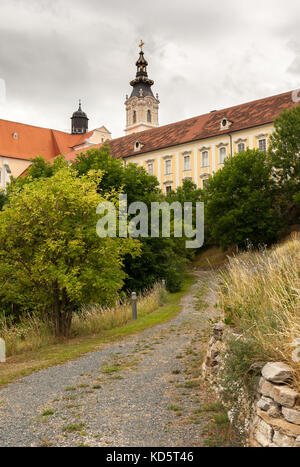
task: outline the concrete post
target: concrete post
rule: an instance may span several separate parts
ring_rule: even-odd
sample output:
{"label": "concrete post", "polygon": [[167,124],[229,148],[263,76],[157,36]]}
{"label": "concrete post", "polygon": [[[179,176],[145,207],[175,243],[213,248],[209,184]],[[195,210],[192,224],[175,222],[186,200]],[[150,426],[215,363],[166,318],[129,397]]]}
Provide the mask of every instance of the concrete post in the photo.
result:
{"label": "concrete post", "polygon": [[0,340],[0,363],[5,363],[6,361],[6,349],[5,342],[1,337]]}
{"label": "concrete post", "polygon": [[132,318],[135,320],[137,320],[137,296],[136,292],[132,292]]}

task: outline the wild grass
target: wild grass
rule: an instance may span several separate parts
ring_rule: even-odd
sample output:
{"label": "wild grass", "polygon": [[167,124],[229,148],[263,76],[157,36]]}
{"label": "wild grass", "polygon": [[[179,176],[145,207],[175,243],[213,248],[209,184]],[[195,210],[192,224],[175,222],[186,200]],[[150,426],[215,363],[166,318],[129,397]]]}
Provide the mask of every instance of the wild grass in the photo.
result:
{"label": "wild grass", "polygon": [[[37,315],[26,315],[21,318],[19,323],[14,324],[8,319],[4,317],[0,320],[0,336],[5,340],[7,356],[17,355],[23,353],[37,350],[57,342],[50,323],[42,319]],[[124,326],[132,320],[131,300],[116,303],[114,307],[108,308],[103,308],[96,305],[84,306],[78,314],[74,314],[72,322],[71,335],[73,338],[97,335],[105,331]],[[166,302],[167,293],[161,284],[157,283],[152,289],[146,291],[138,296],[138,317],[141,318],[153,312]]]}
{"label": "wild grass", "polygon": [[[122,326],[129,322],[132,318],[131,300],[126,300],[128,301],[116,303],[115,307],[111,308],[103,308],[96,305],[84,306],[79,314],[75,315],[72,322],[72,335],[77,336],[81,336],[97,334],[105,330],[109,330],[118,327]],[[166,293],[162,285],[158,283],[151,289],[146,291],[139,295],[138,300],[138,316],[141,317],[145,316],[151,313],[164,303],[166,302]]]}
{"label": "wild grass", "polygon": [[300,367],[293,357],[293,342],[300,337],[300,234],[294,234],[289,240],[269,250],[252,251],[230,258],[227,270],[220,273],[219,299],[227,323],[233,325],[235,329],[243,337],[239,341],[240,354],[238,357],[243,373],[246,369],[245,364],[249,367],[253,363],[259,361],[282,361],[293,367],[295,376],[294,381],[295,386],[300,390]]}

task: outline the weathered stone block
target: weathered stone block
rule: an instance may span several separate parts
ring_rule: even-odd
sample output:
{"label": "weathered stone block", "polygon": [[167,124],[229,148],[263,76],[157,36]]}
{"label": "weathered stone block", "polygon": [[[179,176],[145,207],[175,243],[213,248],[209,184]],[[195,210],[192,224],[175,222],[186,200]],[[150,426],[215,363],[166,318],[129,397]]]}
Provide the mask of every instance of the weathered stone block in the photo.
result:
{"label": "weathered stone block", "polygon": [[279,418],[281,415],[280,406],[276,407],[269,407],[271,408],[267,411],[267,415],[270,417],[275,418]]}
{"label": "weathered stone block", "polygon": [[213,336],[219,340],[222,338],[224,331],[226,327],[225,323],[221,322],[220,322],[216,324],[213,330]]}
{"label": "weathered stone block", "polygon": [[297,425],[300,425],[300,410],[296,410],[284,407],[283,406],[282,411],[284,417],[287,421]]}
{"label": "weathered stone block", "polygon": [[221,341],[217,341],[211,348],[208,354],[208,355],[212,360],[216,359],[217,355],[218,357],[219,355],[224,348],[224,346],[222,342]]}
{"label": "weathered stone block", "polygon": [[268,397],[264,396],[263,395],[259,401],[258,400],[257,407],[260,408],[262,410],[267,411],[272,408],[274,408],[278,409],[278,404],[272,399]]}
{"label": "weathered stone block", "polygon": [[260,420],[258,423],[255,434],[255,439],[264,447],[268,447],[272,441],[273,433],[273,428],[264,421]]}
{"label": "weathered stone block", "polygon": [[296,447],[300,447],[300,436],[298,436],[295,441],[294,447],[295,446]]}
{"label": "weathered stone block", "polygon": [[273,390],[273,397],[275,401],[284,406],[290,408],[294,407],[297,399],[298,397],[298,392],[287,386],[282,386],[274,385]]}
{"label": "weathered stone block", "polygon": [[294,447],[295,443],[295,438],[283,434],[279,431],[275,431],[275,433],[273,439],[273,443],[274,443],[279,447]]}
{"label": "weathered stone block", "polygon": [[283,383],[291,379],[292,378],[293,372],[291,368],[287,365],[283,363],[277,362],[275,363],[268,363],[263,367],[262,372],[263,377],[268,381],[276,383]]}
{"label": "weathered stone block", "polygon": [[258,415],[268,424],[274,428],[274,430],[280,431],[289,436],[296,437],[300,436],[300,426],[292,423],[290,423],[283,419],[277,418],[277,419],[269,417],[265,412],[259,409],[257,409]]}
{"label": "weathered stone block", "polygon": [[258,392],[264,396],[268,397],[273,398],[273,393],[274,385],[268,381],[263,377],[259,380]]}

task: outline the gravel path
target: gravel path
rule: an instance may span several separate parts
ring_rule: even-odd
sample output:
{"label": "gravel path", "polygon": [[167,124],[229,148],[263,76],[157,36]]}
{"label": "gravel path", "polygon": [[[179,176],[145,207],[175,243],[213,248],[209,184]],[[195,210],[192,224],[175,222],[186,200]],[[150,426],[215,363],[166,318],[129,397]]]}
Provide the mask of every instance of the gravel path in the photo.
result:
{"label": "gravel path", "polygon": [[198,281],[182,300],[182,312],[170,322],[142,332],[118,343],[110,344],[100,351],[88,354],[77,360],[34,373],[0,390],[0,446],[148,446],[152,447],[173,446],[201,446],[201,428],[205,420],[192,421],[192,416],[205,396],[199,377],[202,358],[203,337],[207,332],[208,320],[216,316],[213,290],[206,293],[207,306],[199,305],[199,299],[194,296],[204,282],[211,286],[213,281],[211,273],[200,272]]}

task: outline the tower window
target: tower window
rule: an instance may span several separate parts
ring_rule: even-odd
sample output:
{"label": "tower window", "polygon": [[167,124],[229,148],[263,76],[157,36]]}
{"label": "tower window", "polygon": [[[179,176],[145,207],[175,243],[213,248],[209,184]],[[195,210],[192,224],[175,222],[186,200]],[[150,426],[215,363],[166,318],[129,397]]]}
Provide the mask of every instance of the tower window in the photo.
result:
{"label": "tower window", "polygon": [[224,147],[220,148],[219,153],[219,162],[220,164],[224,164],[224,163],[226,156],[226,149],[227,148]]}
{"label": "tower window", "polygon": [[209,155],[208,151],[203,151],[202,154],[202,167],[208,167],[209,165]]}
{"label": "tower window", "polygon": [[136,111],[133,111],[133,123],[136,123]]}
{"label": "tower window", "polygon": [[147,121],[151,123],[152,119],[151,115],[151,111],[149,109],[147,112]]}

